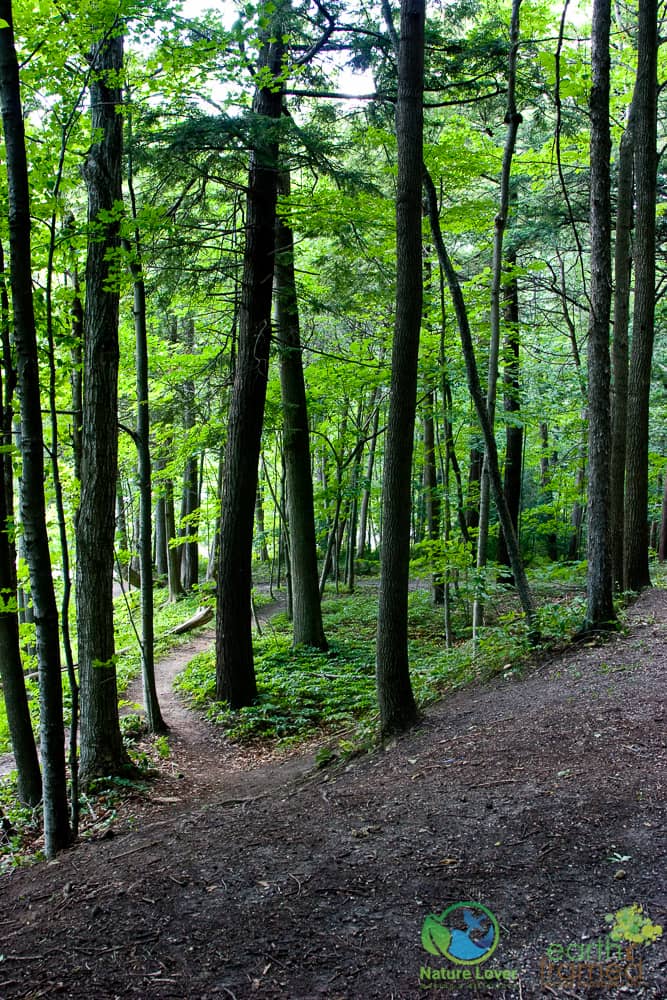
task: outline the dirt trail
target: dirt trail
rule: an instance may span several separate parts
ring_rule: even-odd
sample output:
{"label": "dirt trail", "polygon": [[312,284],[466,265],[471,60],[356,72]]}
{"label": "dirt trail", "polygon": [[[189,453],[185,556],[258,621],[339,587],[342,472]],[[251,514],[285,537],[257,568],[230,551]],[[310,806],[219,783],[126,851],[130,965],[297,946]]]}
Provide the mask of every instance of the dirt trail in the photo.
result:
{"label": "dirt trail", "polygon": [[[195,656],[212,648],[215,643],[215,630],[212,626],[197,629],[189,640],[179,645],[155,664],[156,688],[163,717],[169,728],[168,738],[173,766],[163,779],[170,782],[170,791],[183,800],[197,800],[213,792],[225,795],[255,795],[282,782],[294,779],[312,767],[312,758],[303,754],[291,754],[277,760],[268,752],[261,753],[244,751],[226,741],[217,727],[208,723],[201,713],[191,710],[173,687],[174,679]],[[257,618],[261,627],[284,608],[284,600],[276,599],[257,610]],[[142,682],[140,676],[131,683],[126,696],[129,702],[139,706],[142,701]],[[167,800],[176,796],[166,795]]]}
{"label": "dirt trail", "polygon": [[[665,793],[667,770],[667,590],[645,592],[629,613],[627,629],[602,643],[575,643],[535,664],[523,677],[503,676],[456,692],[429,709],[420,727],[382,750],[330,770],[288,781],[282,764],[235,772],[228,758],[210,785],[170,777],[185,784],[179,804],[153,806],[137,830],[119,828],[113,839],[80,845],[51,864],[14,872],[0,881],[1,1000],[66,997],[72,1000],[209,1000],[226,997],[235,1000],[417,1000],[428,986],[451,1000],[627,1000],[664,1000],[667,996],[667,815]],[[497,919],[497,948],[484,963],[465,967],[427,952],[420,936],[426,918],[463,903],[485,906]],[[665,932],[653,945],[636,945],[632,962],[615,961],[608,917],[636,905]],[[310,763],[298,757],[287,765],[303,776]],[[569,950],[570,962],[551,961],[558,948]]]}

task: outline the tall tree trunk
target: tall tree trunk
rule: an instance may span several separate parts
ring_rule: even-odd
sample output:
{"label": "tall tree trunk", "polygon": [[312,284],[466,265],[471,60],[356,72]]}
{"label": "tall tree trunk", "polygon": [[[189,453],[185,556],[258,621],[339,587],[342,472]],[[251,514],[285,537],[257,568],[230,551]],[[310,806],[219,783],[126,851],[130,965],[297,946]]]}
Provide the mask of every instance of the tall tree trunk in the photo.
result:
{"label": "tall tree trunk", "polygon": [[[283,457],[286,475],[287,513],[290,532],[290,560],[293,616],[293,640],[295,645],[303,644],[325,650],[327,645],[322,622],[319,588],[308,414],[301,348],[298,302],[295,278],[293,231],[282,212],[276,219],[276,254],[275,277],[277,333],[279,340],[280,376],[283,418]],[[280,177],[280,194],[290,196],[290,180],[288,172]]]}
{"label": "tall tree trunk", "polygon": [[[199,577],[199,548],[197,539],[198,527],[199,491],[199,454],[193,453],[188,456],[184,470],[181,509],[181,536],[184,540],[179,550],[181,557],[181,579],[183,588],[187,593],[197,586]],[[195,382],[189,377],[183,384],[183,426],[188,438],[196,423],[195,406]],[[185,330],[185,340],[188,351],[192,353],[194,349],[194,320],[188,316],[183,323]]]}
{"label": "tall tree trunk", "polygon": [[135,194],[132,146],[132,120],[128,118],[129,144],[127,182],[134,228],[134,243],[125,243],[130,259],[130,268],[133,280],[133,310],[135,333],[136,392],[137,398],[136,432],[139,496],[139,549],[142,639],[141,648],[143,700],[148,726],[152,733],[166,732],[167,728],[161,713],[156,689],[154,650],[154,619],[152,541],[152,467],[150,445],[149,361],[146,292],[143,270],[142,251]]}
{"label": "tall tree trunk", "polygon": [[640,0],[638,27],[638,65],[633,104],[636,117],[635,134],[636,221],[635,236],[635,287],[632,340],[628,387],[628,417],[624,571],[625,589],[637,591],[650,585],[648,533],[648,480],[649,402],[654,333],[655,297],[656,174],[657,68],[658,39],[657,22],[657,0]]}
{"label": "tall tree trunk", "polygon": [[71,328],[73,343],[71,350],[71,357],[72,367],[70,377],[72,404],[72,446],[75,478],[80,482],[81,472],[81,449],[83,394],[82,365],[83,355],[83,307],[78,270],[75,262],[72,270],[73,296],[71,311]]}
{"label": "tall tree trunk", "polygon": [[246,235],[240,308],[238,357],[230,407],[224,471],[225,477],[221,516],[216,629],[216,696],[236,707],[251,704],[257,694],[252,647],[251,601],[252,580],[251,575],[253,522],[270,348],[272,289],[275,258],[275,225],[278,173],[278,146],[277,123],[281,116],[282,100],[281,88],[277,81],[282,70],[283,28],[277,14],[271,28],[273,40],[265,38],[260,52],[258,71],[264,85],[257,89],[253,103],[256,131],[251,156],[247,196]]}
{"label": "tall tree trunk", "polygon": [[[18,775],[18,790],[20,801],[34,807],[40,802],[42,795],[42,783],[38,757],[31,721],[23,672],[20,648],[15,563],[15,548],[13,542],[14,527],[10,520],[13,503],[7,499],[13,496],[11,452],[12,416],[11,395],[14,372],[11,366],[11,355],[3,349],[3,365],[0,371],[0,414],[2,422],[0,442],[4,448],[0,459],[0,675],[9,731]],[[2,343],[9,348],[7,295],[4,277],[4,257],[0,243],[0,295],[2,299]]]}
{"label": "tall tree trunk", "polygon": [[[410,680],[408,652],[408,604],[412,462],[417,386],[417,367],[422,316],[422,223],[421,178],[423,147],[423,113],[425,0],[401,0],[400,40],[398,44],[398,83],[396,113],[397,158],[398,162],[396,205],[397,264],[396,309],[391,368],[391,391],[385,451],[383,487],[383,524],[377,636],[377,686],[382,734],[405,730],[416,721],[417,711]],[[383,0],[385,19],[392,25],[387,0]]]}
{"label": "tall tree trunk", "polygon": [[132,267],[134,279],[134,305],[137,406],[136,437],[138,457],[139,501],[139,546],[142,640],[141,648],[143,699],[148,727],[152,733],[165,732],[167,728],[160,710],[155,679],[152,541],[152,472],[150,446],[149,379],[145,286],[141,266],[139,239],[137,232],[135,248],[138,256]]}
{"label": "tall tree trunk", "polygon": [[610,130],[609,115],[610,71],[609,37],[610,29],[610,0],[594,0],[592,31],[592,86],[590,96],[591,133],[590,138],[591,179],[590,186],[591,274],[590,285],[590,310],[588,334],[589,466],[588,495],[588,527],[587,623],[590,628],[609,628],[614,623],[609,507],[610,471],[610,366],[609,333],[612,279],[611,264]]}
{"label": "tall tree trunk", "polygon": [[79,663],[81,694],[81,777],[85,783],[98,776],[120,773],[130,762],[122,744],[118,713],[113,616],[114,520],[118,449],[117,410],[119,281],[117,257],[120,245],[122,141],[121,92],[118,81],[123,61],[123,40],[121,36],[107,37],[91,51],[92,74],[90,88],[93,141],[83,169],[88,191],[88,215],[89,227],[84,324],[84,373],[81,496],[76,525],[77,551],[77,610]]}
{"label": "tall tree trunk", "polygon": [[618,591],[623,588],[624,530],[624,496],[627,433],[628,339],[630,294],[632,263],[631,235],[633,216],[633,198],[634,116],[631,108],[628,124],[620,143],[617,184],[617,201],[614,273],[615,277],[612,358],[613,383],[612,394],[612,422],[610,504],[613,581]]}
{"label": "tall tree trunk", "polygon": [[52,577],[44,493],[44,443],[41,410],[37,345],[32,288],[29,187],[17,56],[15,51],[11,1],[1,0],[0,17],[7,24],[0,32],[0,90],[7,170],[8,190],[11,286],[21,423],[22,472],[20,502],[23,535],[30,574],[33,605],[35,610],[40,698],[40,719],[45,849],[49,858],[68,844],[70,837],[67,804],[59,629],[57,608]]}

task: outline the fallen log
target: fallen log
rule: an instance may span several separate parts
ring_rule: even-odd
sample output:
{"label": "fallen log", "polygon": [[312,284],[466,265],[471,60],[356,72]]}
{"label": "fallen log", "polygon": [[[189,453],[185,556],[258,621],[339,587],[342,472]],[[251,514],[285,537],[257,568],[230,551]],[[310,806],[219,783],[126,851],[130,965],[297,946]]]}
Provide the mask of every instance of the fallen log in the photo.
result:
{"label": "fallen log", "polygon": [[189,619],[169,630],[168,634],[172,634],[177,635],[184,634],[196,628],[209,622],[213,617],[213,608],[208,606],[198,608],[194,615]]}

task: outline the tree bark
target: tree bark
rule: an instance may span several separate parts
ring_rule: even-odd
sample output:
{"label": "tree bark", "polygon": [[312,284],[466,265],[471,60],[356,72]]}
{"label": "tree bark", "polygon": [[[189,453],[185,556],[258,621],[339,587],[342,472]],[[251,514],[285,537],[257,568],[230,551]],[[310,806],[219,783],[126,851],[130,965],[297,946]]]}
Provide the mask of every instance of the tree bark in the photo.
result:
{"label": "tree bark", "polygon": [[[18,775],[18,791],[20,800],[34,808],[42,799],[42,783],[38,757],[31,721],[24,679],[20,648],[14,548],[12,542],[13,527],[8,518],[7,495],[13,484],[6,481],[6,465],[3,455],[0,459],[0,675],[9,731]],[[2,446],[7,447],[7,411],[9,411],[9,443],[11,447],[11,407],[4,398],[3,384],[12,380],[0,372],[0,411],[2,415]],[[4,284],[4,265],[0,259],[3,274],[3,298],[5,297]]]}
{"label": "tree bark", "polygon": [[620,143],[617,184],[617,200],[614,273],[615,277],[612,355],[613,384],[612,391],[612,420],[610,510],[613,579],[616,589],[623,589],[625,472],[627,439],[628,349],[629,312],[632,262],[631,234],[633,217],[633,173],[634,139],[633,113],[631,108],[628,124]]}
{"label": "tree bark", "polygon": [[590,96],[591,131],[590,136],[590,218],[591,250],[590,307],[587,362],[588,374],[589,428],[588,463],[587,626],[593,629],[613,627],[614,619],[609,503],[611,456],[609,324],[610,326],[612,277],[611,264],[610,128],[609,117],[610,69],[609,39],[610,29],[610,0],[594,0],[592,30],[592,84]]}
{"label": "tree bark", "polygon": [[251,704],[257,694],[252,647],[251,601],[252,580],[251,575],[253,523],[271,338],[271,310],[275,252],[275,223],[278,175],[278,144],[277,125],[282,109],[281,87],[275,82],[282,70],[283,32],[279,17],[275,16],[272,26],[273,40],[264,39],[260,53],[258,69],[262,79],[271,81],[256,91],[253,103],[256,137],[251,153],[246,212],[246,235],[240,308],[238,355],[230,408],[224,470],[225,480],[222,501],[219,565],[217,587],[216,650],[216,696],[236,708]]}
{"label": "tree bark", "polygon": [[649,404],[655,316],[655,270],[657,138],[657,55],[658,51],[657,0],[640,0],[638,27],[638,64],[633,104],[636,117],[635,132],[636,223],[635,234],[635,287],[632,342],[628,386],[628,418],[625,527],[624,589],[637,591],[651,585],[649,568],[648,501]]}
{"label": "tree bark", "polygon": [[35,614],[40,698],[40,722],[44,819],[45,853],[50,857],[69,843],[70,837],[67,804],[59,629],[57,608],[52,577],[44,493],[44,447],[35,320],[32,290],[29,186],[17,56],[15,51],[11,2],[0,1],[0,18],[8,25],[0,31],[0,90],[8,185],[10,265],[14,334],[20,402],[22,467],[20,507],[23,536],[30,574],[33,605]]}
{"label": "tree bark", "polygon": [[121,175],[123,130],[120,110],[122,99],[118,78],[123,62],[123,38],[107,36],[91,53],[92,72],[90,88],[93,141],[83,170],[88,190],[88,218],[89,228],[84,323],[84,378],[81,483],[81,496],[76,525],[77,551],[77,608],[79,664],[81,693],[81,778],[85,783],[97,777],[120,773],[130,762],[123,746],[118,715],[113,617],[113,583],[118,434],[117,415],[120,220],[122,209]]}
{"label": "tree bark", "polygon": [[410,680],[408,652],[408,604],[412,459],[416,409],[417,369],[422,313],[422,221],[421,176],[423,149],[423,112],[425,0],[402,0],[398,62],[398,85],[396,111],[396,128],[398,165],[396,207],[397,263],[396,308],[391,371],[391,390],[385,451],[383,487],[383,523],[378,611],[376,676],[381,730],[384,735],[407,729],[416,721],[417,711]]}
{"label": "tree bark", "polygon": [[158,699],[155,675],[152,537],[152,466],[150,444],[151,425],[149,395],[149,362],[146,290],[143,272],[142,249],[138,223],[133,169],[131,119],[128,124],[130,142],[127,181],[134,226],[134,245],[127,243],[126,248],[130,253],[130,268],[133,280],[133,312],[135,332],[135,354],[137,409],[136,421],[137,469],[139,492],[139,549],[142,640],[141,646],[143,702],[149,731],[163,734],[168,728],[163,718]]}
{"label": "tree bark", "polygon": [[[199,546],[197,541],[199,501],[199,454],[193,453],[188,456],[184,470],[181,509],[181,536],[184,540],[181,545],[179,551],[181,558],[181,580],[184,591],[188,592],[197,586],[199,577]],[[195,425],[196,420],[195,409],[195,384],[193,379],[189,378],[183,383],[183,427],[188,437]],[[189,316],[185,321],[185,340],[188,351],[192,353],[194,349],[194,320]]]}
{"label": "tree bark", "polygon": [[[277,332],[279,340],[280,376],[283,417],[283,458],[286,474],[287,514],[290,532],[290,559],[293,617],[293,642],[326,650],[327,646],[322,620],[319,588],[308,414],[301,348],[298,302],[295,277],[293,231],[282,213],[276,220],[276,254],[275,279]],[[287,197],[290,192],[289,173],[282,173],[280,180],[280,192]]]}

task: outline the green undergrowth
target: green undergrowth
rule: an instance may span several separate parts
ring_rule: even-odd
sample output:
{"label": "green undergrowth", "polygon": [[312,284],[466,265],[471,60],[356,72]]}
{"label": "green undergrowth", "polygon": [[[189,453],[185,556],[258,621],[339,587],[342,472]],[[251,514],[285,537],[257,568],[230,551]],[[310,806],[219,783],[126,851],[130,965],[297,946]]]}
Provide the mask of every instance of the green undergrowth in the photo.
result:
{"label": "green undergrowth", "polygon": [[[284,746],[322,736],[335,738],[344,753],[371,746],[377,739],[378,718],[375,688],[375,645],[377,614],[377,593],[371,589],[350,595],[329,596],[323,603],[324,628],[331,648],[325,653],[311,648],[291,646],[291,629],[285,614],[274,616],[254,643],[258,696],[254,705],[236,711],[215,700],[215,659],[213,650],[196,656],[176,679],[175,686],[195,708],[205,711],[208,719],[222,726],[230,739],[243,743],[261,740]],[[483,629],[476,656],[468,639],[445,649],[442,607],[433,607],[427,590],[416,590],[409,595],[409,650],[413,690],[421,707],[462,686],[499,673],[509,677],[522,669],[532,654],[523,620],[514,610],[498,617],[493,625]],[[574,595],[549,600],[540,611],[541,632],[547,645],[560,641],[581,626],[583,611],[582,598]]]}
{"label": "green undergrowth", "polygon": [[44,856],[35,848],[35,840],[41,835],[41,810],[27,806],[19,801],[16,776],[16,772],[0,779],[0,873],[12,868],[33,863]]}

